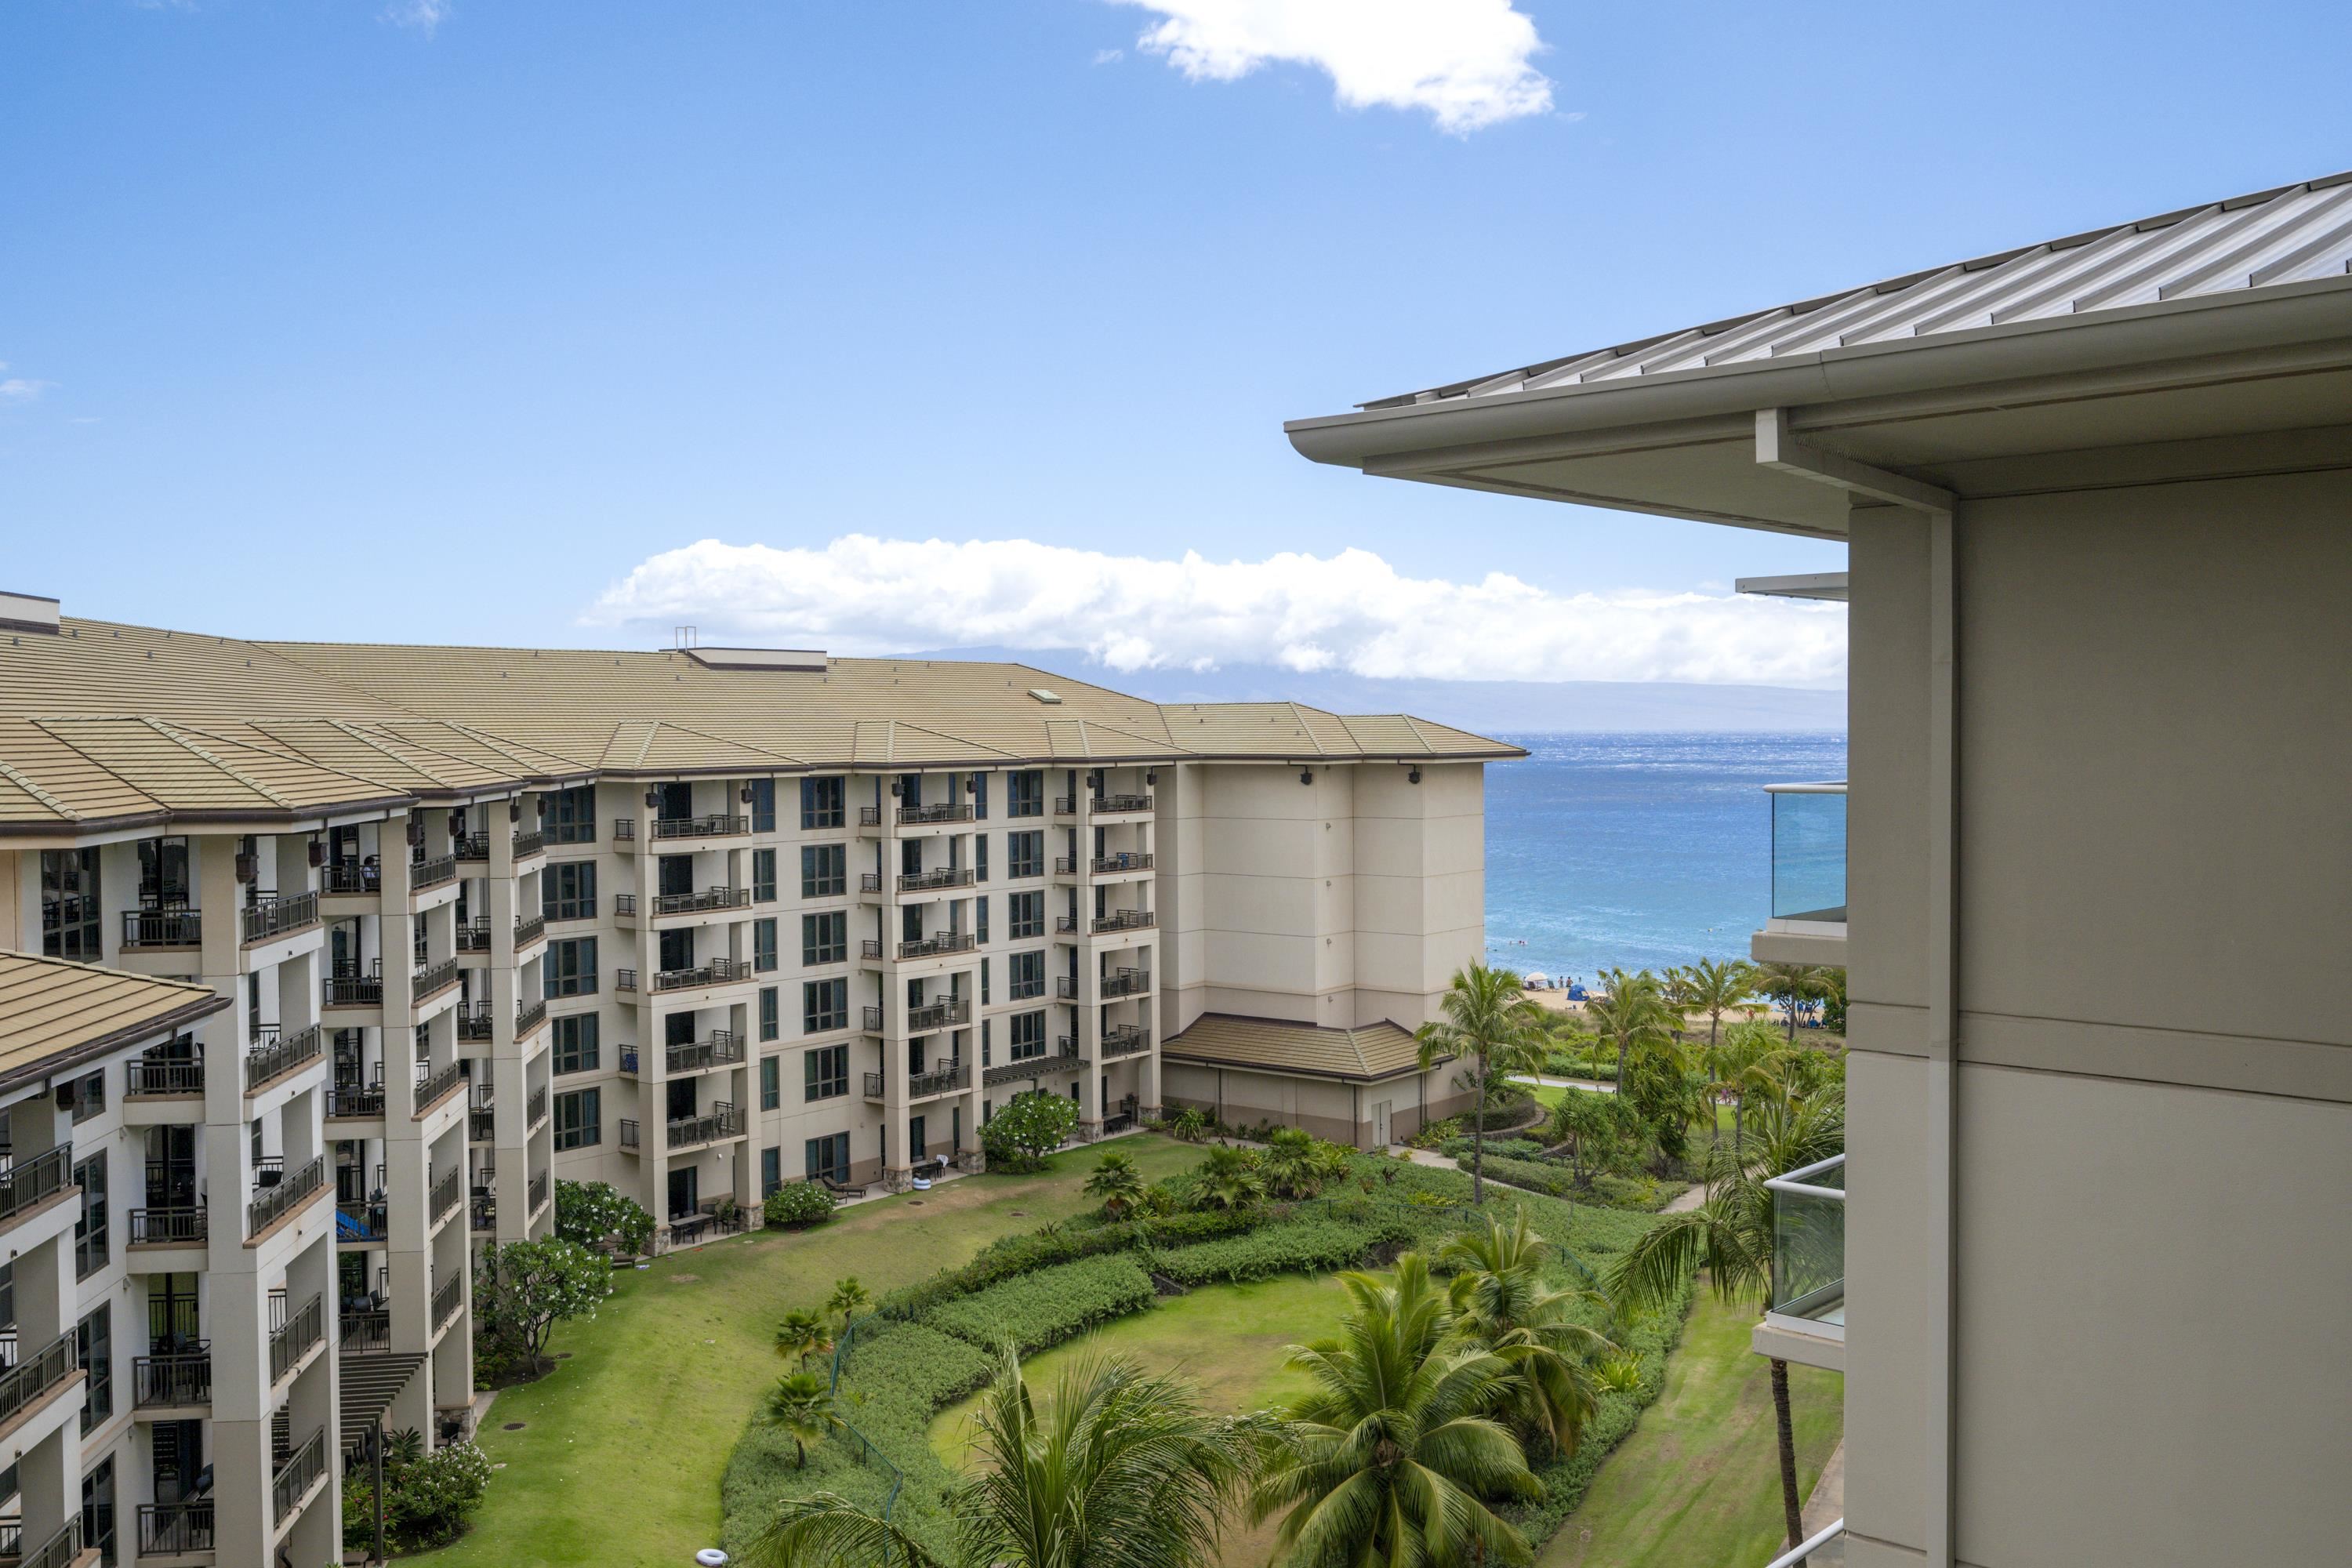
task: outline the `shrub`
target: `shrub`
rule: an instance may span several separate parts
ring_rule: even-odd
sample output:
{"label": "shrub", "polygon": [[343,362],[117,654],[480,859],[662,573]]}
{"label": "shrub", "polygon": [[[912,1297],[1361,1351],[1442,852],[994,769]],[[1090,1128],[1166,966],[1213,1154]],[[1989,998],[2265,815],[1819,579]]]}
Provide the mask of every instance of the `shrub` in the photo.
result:
{"label": "shrub", "polygon": [[616,1236],[622,1252],[643,1253],[650,1244],[657,1225],[652,1214],[608,1183],[600,1182],[581,1183],[559,1180],[555,1184],[555,1234],[583,1247],[601,1247]]}
{"label": "shrub", "polygon": [[1530,1095],[1523,1092],[1508,1092],[1491,1095],[1483,1116],[1476,1119],[1479,1126],[1487,1132],[1519,1128],[1538,1117],[1540,1110]]}
{"label": "shrub", "polygon": [[[394,1453],[388,1459],[385,1475],[384,1521],[387,1546],[397,1552],[419,1552],[445,1545],[463,1535],[483,1498],[491,1472],[490,1461],[471,1443],[460,1443],[412,1458]],[[343,1493],[344,1543],[347,1549],[373,1546],[374,1498],[370,1476],[362,1469],[347,1474]]]}
{"label": "shrub", "polygon": [[1185,1286],[1256,1280],[1285,1273],[1325,1272],[1360,1266],[1374,1247],[1382,1244],[1402,1245],[1413,1239],[1413,1228],[1402,1223],[1369,1224],[1333,1220],[1299,1220],[1267,1227],[1248,1235],[1200,1244],[1153,1256],[1154,1268]]}
{"label": "shrub", "polygon": [[593,1320],[598,1306],[613,1293],[613,1271],[605,1259],[580,1244],[552,1235],[543,1240],[513,1242],[485,1250],[475,1277],[473,1307],[478,1336],[503,1346],[510,1362],[525,1361],[534,1373],[540,1370],[546,1342],[558,1323],[582,1318]]}
{"label": "shrub", "polygon": [[[1486,1158],[1490,1161],[1497,1158],[1533,1159],[1545,1153],[1545,1145],[1531,1139],[1520,1138],[1489,1138],[1485,1144]],[[1465,1136],[1445,1141],[1441,1152],[1450,1157],[1459,1158],[1472,1153],[1473,1141]]]}
{"label": "shrub", "polygon": [[1013,1171],[1034,1170],[1067,1138],[1077,1121],[1077,1106],[1068,1098],[1042,1091],[1019,1094],[992,1116],[982,1131],[982,1146],[991,1167]]}
{"label": "shrub", "polygon": [[1425,1123],[1408,1142],[1410,1147],[1433,1150],[1440,1148],[1447,1140],[1463,1135],[1464,1122],[1460,1117],[1450,1117]]}
{"label": "shrub", "polygon": [[1057,1343],[1101,1322],[1150,1306],[1157,1295],[1151,1280],[1130,1257],[1100,1257],[1035,1271],[932,1309],[923,1320],[928,1325],[982,1348],[992,1348],[1010,1337],[1024,1354]]}
{"label": "shrub", "polygon": [[1240,1234],[1263,1224],[1268,1216],[1261,1210],[1190,1212],[1099,1225],[1087,1228],[1067,1227],[1007,1236],[992,1243],[969,1263],[885,1295],[874,1310],[891,1318],[912,1319],[931,1308],[1037,1269],[1139,1247],[1170,1247]]}
{"label": "shrub", "polygon": [[762,1215],[768,1226],[801,1228],[828,1222],[833,1217],[836,1203],[831,1191],[813,1180],[786,1184],[766,1198],[762,1205]]}

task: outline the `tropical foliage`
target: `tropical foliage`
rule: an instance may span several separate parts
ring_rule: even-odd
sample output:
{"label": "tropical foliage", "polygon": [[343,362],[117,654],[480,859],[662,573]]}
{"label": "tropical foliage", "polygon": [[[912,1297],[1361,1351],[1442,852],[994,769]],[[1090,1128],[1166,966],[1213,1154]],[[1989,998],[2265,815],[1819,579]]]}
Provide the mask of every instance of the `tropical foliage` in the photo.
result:
{"label": "tropical foliage", "polygon": [[1475,963],[1455,973],[1440,1004],[1441,1017],[1423,1026],[1417,1032],[1420,1068],[1425,1073],[1441,1058],[1466,1058],[1471,1064],[1476,1103],[1473,1124],[1472,1204],[1484,1202],[1484,1141],[1490,1081],[1496,1076],[1530,1071],[1539,1066],[1545,1050],[1542,1012],[1525,997],[1519,975]]}
{"label": "tropical foliage", "polygon": [[1078,1115],[1076,1102],[1065,1097],[1040,1090],[1018,1095],[994,1112],[982,1131],[982,1147],[992,1169],[1016,1172],[1035,1171],[1045,1156],[1059,1148],[1075,1129]]}
{"label": "tropical foliage", "polygon": [[836,1200],[831,1191],[814,1180],[787,1183],[764,1199],[761,1212],[766,1224],[772,1226],[800,1228],[829,1222],[834,1216]]}
{"label": "tropical foliage", "polygon": [[1083,1188],[1086,1194],[1099,1201],[1108,1218],[1124,1219],[1144,1195],[1146,1184],[1130,1154],[1116,1150],[1105,1152]]}
{"label": "tropical foliage", "polygon": [[555,1235],[585,1247],[601,1247],[616,1242],[619,1251],[627,1254],[644,1253],[650,1245],[657,1225],[652,1213],[606,1182],[575,1182],[558,1180],[555,1184]]}
{"label": "tropical foliage", "polygon": [[613,1290],[612,1267],[604,1258],[574,1242],[552,1235],[541,1240],[513,1242],[485,1249],[474,1279],[473,1305],[478,1340],[486,1340],[507,1358],[527,1363],[533,1375],[543,1370],[545,1345],[556,1324],[576,1319],[591,1320]]}

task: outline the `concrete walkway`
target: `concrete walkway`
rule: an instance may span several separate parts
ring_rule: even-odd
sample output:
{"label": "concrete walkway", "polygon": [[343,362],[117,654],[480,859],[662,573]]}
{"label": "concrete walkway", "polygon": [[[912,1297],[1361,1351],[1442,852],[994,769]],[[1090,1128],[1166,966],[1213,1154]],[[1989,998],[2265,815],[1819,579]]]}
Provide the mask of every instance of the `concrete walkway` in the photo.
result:
{"label": "concrete walkway", "polygon": [[[1844,1463],[1844,1445],[1842,1439],[1824,1467],[1801,1511],[1802,1528],[1808,1538],[1843,1515],[1843,1490]],[[1809,1568],[1841,1568],[1844,1561],[1843,1542],[1838,1540],[1809,1555]]]}
{"label": "concrete walkway", "polygon": [[1559,1088],[1574,1088],[1592,1092],[1612,1093],[1617,1092],[1614,1083],[1532,1075],[1513,1075],[1511,1081],[1534,1086]]}

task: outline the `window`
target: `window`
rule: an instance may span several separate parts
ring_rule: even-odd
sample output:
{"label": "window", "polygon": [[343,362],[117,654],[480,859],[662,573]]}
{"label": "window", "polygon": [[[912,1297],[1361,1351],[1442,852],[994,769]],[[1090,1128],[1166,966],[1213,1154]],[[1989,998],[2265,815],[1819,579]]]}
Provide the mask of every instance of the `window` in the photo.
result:
{"label": "window", "polygon": [[971,794],[975,821],[985,821],[988,817],[988,774],[976,773],[971,776]]}
{"label": "window", "polygon": [[1009,954],[1008,1000],[1014,1001],[1044,996],[1046,985],[1045,952],[1038,951]]}
{"label": "window", "polygon": [[1007,847],[1008,878],[1015,879],[1040,877],[1045,874],[1044,835],[1042,829],[1010,833],[1006,837]]}
{"label": "window", "polygon": [[753,833],[772,833],[775,831],[775,785],[772,778],[751,780],[749,786],[751,797],[751,828]]}
{"label": "window", "polygon": [[112,1415],[111,1390],[111,1364],[110,1303],[104,1302],[79,1321],[75,1330],[79,1357],[88,1374],[84,1393],[84,1405],[80,1419],[80,1432],[86,1435]]}
{"label": "window", "polygon": [[555,1096],[553,1147],[560,1151],[601,1144],[600,1091],[594,1088]]}
{"label": "window", "polygon": [[596,913],[597,886],[597,866],[592,861],[550,864],[542,874],[542,916],[550,921],[592,919]]}
{"label": "window", "polygon": [[974,836],[974,882],[985,883],[989,877],[988,856],[988,834],[983,833]]}
{"label": "window", "polygon": [[763,1041],[774,1040],[780,1037],[780,1012],[778,990],[775,986],[763,987],[759,994],[759,1038]]}
{"label": "window", "polygon": [[803,1033],[817,1034],[846,1027],[848,1020],[845,977],[803,983]]}
{"label": "window", "polygon": [[760,1108],[765,1111],[780,1108],[780,1079],[779,1058],[772,1057],[762,1058],[760,1063]]}
{"label": "window", "polygon": [[552,792],[543,797],[547,806],[544,821],[550,838],[556,843],[592,843],[595,841],[595,791],[593,785],[581,786]]}
{"label": "window", "polygon": [[781,1174],[781,1147],[767,1147],[761,1151],[761,1193],[763,1199],[780,1189],[783,1184]]}
{"label": "window", "polygon": [[802,850],[802,895],[804,899],[839,896],[845,891],[845,845],[804,846]]}
{"label": "window", "polygon": [[801,781],[802,825],[803,831],[844,826],[845,779],[835,777],[805,777]]}
{"label": "window", "polygon": [[773,917],[754,921],[752,925],[753,965],[756,972],[772,972],[779,967],[777,921]]}
{"label": "window", "polygon": [[989,899],[983,895],[974,900],[974,939],[976,943],[984,944],[990,940]]}
{"label": "window", "polygon": [[845,1096],[847,1090],[848,1050],[845,1044],[810,1049],[803,1056],[804,1076],[804,1101],[812,1102]]}
{"label": "window", "polygon": [[543,995],[550,998],[595,994],[598,989],[597,938],[589,937],[554,941],[548,943],[543,966]]}
{"label": "window", "polygon": [[981,961],[979,969],[980,1000],[983,1007],[991,1002],[990,982],[991,969],[990,960],[984,957]]}
{"label": "window", "polygon": [[803,963],[805,967],[846,961],[846,911],[835,912],[804,915],[803,919]]}
{"label": "window", "polygon": [[1007,775],[1007,815],[1012,817],[1044,816],[1043,772],[1031,770],[1012,773]]}
{"label": "window", "polygon": [[806,1176],[811,1180],[841,1182],[846,1179],[849,1167],[848,1133],[842,1132],[826,1137],[809,1139],[805,1144]]}
{"label": "window", "polygon": [[141,840],[137,846],[140,863],[139,899],[142,909],[167,910],[185,908],[190,895],[187,841],[184,836]]}
{"label": "window", "polygon": [[110,1251],[107,1157],[103,1151],[76,1163],[75,1177],[81,1189],[80,1212],[74,1228],[77,1279],[85,1279],[108,1261]]}
{"label": "window", "polygon": [[751,877],[752,895],[755,901],[773,901],[777,897],[776,873],[777,860],[775,849],[754,849],[751,858]]}
{"label": "window", "polygon": [[1041,892],[1009,894],[1010,937],[1014,940],[1042,936],[1045,932],[1045,895]]}
{"label": "window", "polygon": [[93,848],[42,851],[40,891],[43,952],[47,956],[95,963],[102,962],[98,850]]}
{"label": "window", "polygon": [[78,1124],[89,1118],[102,1113],[106,1108],[104,1070],[101,1068],[73,1080],[67,1088],[73,1121]]}
{"label": "window", "polygon": [[1011,1016],[1008,1020],[1008,1061],[1028,1060],[1042,1056],[1045,1049],[1045,1014],[1042,1009]]}
{"label": "window", "polygon": [[600,1020],[595,1013],[556,1017],[551,1024],[551,1072],[558,1075],[596,1070],[600,1062]]}

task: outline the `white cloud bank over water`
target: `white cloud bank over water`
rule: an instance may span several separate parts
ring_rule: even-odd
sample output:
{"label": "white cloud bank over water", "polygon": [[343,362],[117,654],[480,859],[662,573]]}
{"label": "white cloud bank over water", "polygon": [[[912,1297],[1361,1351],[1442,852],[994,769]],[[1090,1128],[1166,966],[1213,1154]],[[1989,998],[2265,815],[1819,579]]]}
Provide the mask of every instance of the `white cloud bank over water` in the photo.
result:
{"label": "white cloud bank over water", "polygon": [[1282,552],[1259,561],[1154,560],[1013,540],[963,542],[889,540],[852,533],[814,549],[704,541],[650,557],[605,592],[583,618],[590,626],[661,629],[693,623],[708,643],[734,638],[856,655],[990,646],[1084,652],[1118,672],[1258,665],[1383,679],[1669,681],[1842,688],[1845,676],[1845,606],[1705,593],[1555,593],[1497,572],[1473,582],[1405,576],[1377,554],[1352,548],[1329,557]]}
{"label": "white cloud bank over water", "polygon": [[1191,80],[1234,81],[1276,61],[1308,65],[1330,75],[1341,106],[1426,110],[1441,131],[1461,135],[1507,120],[1549,112],[1552,83],[1529,63],[1544,47],[1533,21],[1507,0],[1110,0],[1155,13],[1165,18],[1145,31],[1137,45],[1145,53],[1162,55]]}

